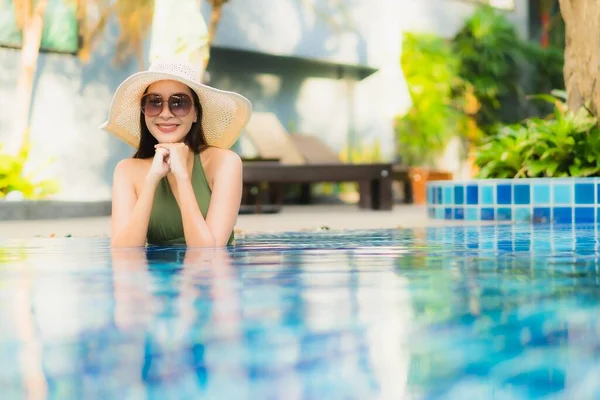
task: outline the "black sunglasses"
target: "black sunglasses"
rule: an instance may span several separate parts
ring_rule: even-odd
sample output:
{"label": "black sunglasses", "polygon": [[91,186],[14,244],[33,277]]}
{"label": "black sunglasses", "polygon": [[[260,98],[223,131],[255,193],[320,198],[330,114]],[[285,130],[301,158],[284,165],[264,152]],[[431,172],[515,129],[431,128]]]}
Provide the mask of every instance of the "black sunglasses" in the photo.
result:
{"label": "black sunglasses", "polygon": [[[167,102],[170,112],[177,117],[184,117],[191,111],[193,102],[191,97],[183,92],[170,95]],[[159,94],[148,93],[143,96],[141,100],[141,109],[144,114],[149,117],[156,117],[162,112],[164,105],[163,97]]]}

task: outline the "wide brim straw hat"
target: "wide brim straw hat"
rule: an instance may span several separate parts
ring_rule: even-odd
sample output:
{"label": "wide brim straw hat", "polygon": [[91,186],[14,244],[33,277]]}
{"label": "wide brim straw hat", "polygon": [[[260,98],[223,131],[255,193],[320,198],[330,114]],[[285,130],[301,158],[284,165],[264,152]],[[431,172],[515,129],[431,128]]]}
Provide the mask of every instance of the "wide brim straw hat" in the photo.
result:
{"label": "wide brim straw hat", "polygon": [[163,80],[171,80],[183,83],[197,93],[202,109],[202,127],[208,145],[223,148],[230,148],[237,140],[242,130],[249,120],[252,112],[252,105],[249,100],[237,93],[217,89],[201,83],[202,70],[194,65],[184,60],[174,59],[165,59],[153,62],[147,71],[135,73],[122,82],[115,92],[110,106],[108,120],[99,127],[113,134],[135,148],[139,146],[141,130],[140,122],[141,108],[141,98],[149,85],[155,82]]}

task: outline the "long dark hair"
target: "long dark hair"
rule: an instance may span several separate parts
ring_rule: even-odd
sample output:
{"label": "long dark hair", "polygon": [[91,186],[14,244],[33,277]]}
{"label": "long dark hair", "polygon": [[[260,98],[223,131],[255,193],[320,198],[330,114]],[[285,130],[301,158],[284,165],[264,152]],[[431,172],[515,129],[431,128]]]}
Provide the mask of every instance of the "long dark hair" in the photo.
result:
{"label": "long dark hair", "polygon": [[[193,152],[197,154],[202,150],[207,147],[207,145],[202,126],[202,107],[200,103],[198,95],[195,91],[190,89],[194,105],[197,115],[197,121],[193,123],[188,133],[184,138],[184,142]],[[140,158],[142,159],[155,157],[155,145],[159,143],[150,132],[146,124],[144,114],[140,112],[140,125],[141,129],[140,142],[137,150],[133,156],[133,158]],[[144,93],[145,95],[148,89]]]}

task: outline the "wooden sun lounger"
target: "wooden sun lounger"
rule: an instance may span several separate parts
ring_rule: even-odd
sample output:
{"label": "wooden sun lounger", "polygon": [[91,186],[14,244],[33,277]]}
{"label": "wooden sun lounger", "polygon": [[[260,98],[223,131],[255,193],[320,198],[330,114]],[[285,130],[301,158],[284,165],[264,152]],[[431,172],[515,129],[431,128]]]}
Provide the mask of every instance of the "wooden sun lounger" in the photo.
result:
{"label": "wooden sun lounger", "polygon": [[244,163],[244,183],[251,183],[267,182],[276,185],[277,196],[275,200],[276,204],[283,204],[283,194],[282,185],[296,183],[303,184],[303,203],[309,202],[310,194],[310,184],[330,182],[334,183],[347,182],[357,182],[359,186],[359,207],[377,210],[391,210],[393,205],[392,196],[392,181],[391,164],[343,164],[339,165],[333,164],[289,165],[256,162]]}
{"label": "wooden sun lounger", "polygon": [[393,208],[392,187],[392,163],[342,164],[337,155],[324,143],[315,136],[287,133],[275,115],[271,113],[255,113],[245,130],[262,158],[279,161],[244,161],[244,183],[266,182],[274,187],[276,204],[283,204],[283,185],[295,183],[302,185],[302,203],[310,202],[310,186],[314,183],[330,183],[353,182],[358,183],[360,199],[358,204],[360,208],[369,208],[377,210],[389,210]]}

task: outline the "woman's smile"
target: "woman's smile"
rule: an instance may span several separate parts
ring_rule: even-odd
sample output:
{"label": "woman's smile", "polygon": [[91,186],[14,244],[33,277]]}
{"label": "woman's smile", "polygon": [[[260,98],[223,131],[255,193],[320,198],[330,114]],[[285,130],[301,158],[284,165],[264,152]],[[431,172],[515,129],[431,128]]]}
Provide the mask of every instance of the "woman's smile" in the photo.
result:
{"label": "woman's smile", "polygon": [[161,123],[157,123],[155,124],[162,133],[172,133],[172,132],[176,131],[180,124],[162,122]]}

